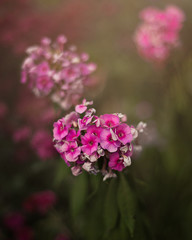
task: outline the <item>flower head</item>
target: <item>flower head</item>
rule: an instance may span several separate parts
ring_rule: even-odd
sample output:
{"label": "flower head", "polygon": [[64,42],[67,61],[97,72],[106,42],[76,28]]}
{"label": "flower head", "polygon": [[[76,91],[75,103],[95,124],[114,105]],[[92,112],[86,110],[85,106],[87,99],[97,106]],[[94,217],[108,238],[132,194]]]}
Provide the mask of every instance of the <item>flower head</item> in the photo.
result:
{"label": "flower head", "polygon": [[[79,54],[76,52],[76,48],[67,48],[66,45],[67,40],[65,36],[61,35],[52,44],[50,38],[43,38],[40,45],[33,47],[29,47],[26,52],[28,56],[24,61],[22,66],[21,81],[23,83],[28,83],[30,87],[37,96],[45,96],[49,95],[52,100],[60,105],[64,109],[69,109],[73,105],[77,104],[79,100],[83,94],[88,82],[91,81],[91,75],[96,69],[96,65],[93,63],[86,63],[89,59],[88,54]],[[79,106],[80,112],[87,107],[83,103],[83,106]]]}
{"label": "flower head", "polygon": [[[74,176],[81,174],[84,170],[95,175],[100,171],[104,174],[104,180],[110,177],[114,177],[117,175],[111,171],[121,171],[125,168],[131,165],[131,158],[134,146],[133,141],[137,138],[139,133],[141,133],[145,126],[145,123],[140,123],[136,129],[132,126],[127,125],[125,122],[126,116],[120,113],[110,114],[106,114],[99,116],[95,115],[96,111],[93,107],[89,109],[87,106],[93,103],[83,100],[83,103],[75,107],[76,113],[72,112],[65,117],[57,121],[54,125],[54,145],[57,150],[66,163],[71,169]],[[67,126],[67,130],[62,137],[55,137],[55,128],[57,129],[61,120],[63,129]]]}
{"label": "flower head", "polygon": [[140,17],[142,22],[139,26],[134,35],[134,40],[137,46],[139,53],[146,59],[150,61],[163,62],[168,58],[170,54],[170,50],[179,46],[180,41],[179,40],[179,32],[185,19],[185,16],[182,10],[175,6],[169,6],[163,11],[152,7],[146,8],[140,12]]}

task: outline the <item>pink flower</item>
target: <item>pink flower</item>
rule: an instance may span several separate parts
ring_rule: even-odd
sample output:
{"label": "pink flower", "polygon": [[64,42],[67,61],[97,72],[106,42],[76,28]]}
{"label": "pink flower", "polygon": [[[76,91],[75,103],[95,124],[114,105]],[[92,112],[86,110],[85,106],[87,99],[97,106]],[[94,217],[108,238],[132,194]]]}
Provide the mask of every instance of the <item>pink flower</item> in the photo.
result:
{"label": "pink flower", "polygon": [[120,124],[120,120],[118,116],[113,114],[103,114],[105,115],[101,115],[100,118],[102,125],[103,126],[107,128],[113,128],[119,125]]}
{"label": "pink flower", "polygon": [[63,151],[67,160],[67,161],[72,162],[78,161],[77,160],[78,156],[80,155],[81,150],[80,146],[79,148],[78,145],[76,141],[72,141],[74,142],[66,142],[63,147]]}
{"label": "pink flower", "polygon": [[170,54],[171,49],[175,48],[179,46],[179,32],[181,29],[185,18],[184,14],[182,10],[175,6],[169,6],[163,11],[156,8],[150,7],[145,9],[141,11],[140,16],[143,21],[139,26],[135,33],[134,40],[137,46],[139,52],[142,56],[148,60],[162,62],[166,60]]}
{"label": "pink flower", "polygon": [[110,154],[109,166],[110,168],[118,171],[122,171],[125,167],[123,163],[123,158],[120,158],[120,156],[118,152],[117,152]]}
{"label": "pink flower", "polygon": [[78,105],[75,107],[75,111],[81,114],[87,110],[87,106],[83,104],[79,104],[81,105]]}
{"label": "pink flower", "polygon": [[92,125],[87,128],[87,133],[90,134],[94,135],[99,141],[100,137],[100,136],[102,129],[101,127],[97,127],[94,125]]}
{"label": "pink flower", "polygon": [[22,213],[18,212],[13,212],[6,214],[4,218],[4,223],[6,226],[7,227],[10,229],[15,231],[16,230],[17,230],[23,226],[24,226],[25,220],[25,218]]}
{"label": "pink flower", "polygon": [[67,125],[71,125],[72,123],[75,127],[77,125],[78,117],[79,119],[79,114],[73,111],[73,112],[70,113],[66,115],[64,119],[65,119],[66,126]]}
{"label": "pink flower", "polygon": [[75,132],[77,131],[74,129],[70,129],[67,136],[66,135],[66,140],[69,141],[73,141],[77,139],[80,135],[80,131]]}
{"label": "pink flower", "polygon": [[83,119],[78,119],[78,124],[80,131],[87,129],[89,124],[91,123],[93,117],[91,115],[90,117],[84,116]]}
{"label": "pink flower", "polygon": [[37,77],[36,81],[36,85],[37,89],[47,94],[49,93],[54,85],[54,84],[50,77],[46,75],[41,75]]}
{"label": "pink flower", "polygon": [[55,122],[53,126],[54,126],[53,132],[54,138],[54,139],[58,140],[62,140],[68,133],[68,128],[65,124],[65,123],[64,119],[62,119],[58,120],[57,122]]}
{"label": "pink flower", "polygon": [[42,214],[45,214],[48,210],[52,208],[56,202],[56,197],[55,193],[49,190],[47,191],[37,192],[29,196],[25,201],[23,205],[24,209],[29,212],[38,212]]}
{"label": "pink flower", "polygon": [[117,141],[113,140],[112,135],[110,131],[106,129],[103,129],[100,136],[100,143],[102,148],[107,150],[112,153],[112,152],[116,152],[118,148],[120,145],[119,141]]}
{"label": "pink flower", "polygon": [[[116,174],[112,172],[112,170],[121,171],[126,167],[131,166],[131,158],[133,150],[133,140],[137,138],[139,133],[144,129],[146,123],[139,123],[137,131],[133,126],[129,126],[123,121],[126,121],[126,116],[120,113],[106,114],[99,116],[95,115],[97,111],[93,108],[88,109],[87,106],[92,104],[92,102],[88,102],[84,99],[82,104],[76,106],[77,116],[73,112],[62,119],[67,124],[68,130],[66,136],[59,139],[54,138],[54,145],[57,150],[68,166],[71,167],[72,174],[76,176],[82,173],[84,170],[90,173],[95,174],[101,171],[104,176],[104,180],[112,177],[116,177]],[[75,121],[71,120],[73,115]],[[83,114],[81,116],[77,113]]]}
{"label": "pink flower", "polygon": [[28,139],[31,133],[31,129],[29,127],[25,126],[23,127],[22,127],[14,131],[13,135],[13,139],[15,142],[19,142],[24,141]]}
{"label": "pink flower", "polygon": [[62,78],[63,78],[67,81],[66,82],[70,83],[74,81],[78,78],[80,77],[80,70],[78,66],[70,66],[66,68],[62,71],[62,74],[61,72]]}
{"label": "pink flower", "polygon": [[38,65],[37,64],[36,70],[39,76],[43,76],[47,74],[50,70],[48,62],[45,61],[43,62]]}
{"label": "pink flower", "polygon": [[55,152],[52,144],[52,140],[50,135],[47,131],[43,130],[40,130],[36,132],[32,138],[31,143],[32,148],[35,150],[39,157],[43,160],[45,160],[49,158],[53,157]]}
{"label": "pink flower", "polygon": [[119,141],[123,144],[125,145],[126,144],[129,142],[131,142],[133,138],[131,133],[131,129],[127,124],[123,123],[124,124],[120,124],[115,130],[115,132]]}
{"label": "pink flower", "polygon": [[82,103],[82,104],[76,106],[75,109],[76,112],[81,114],[85,112],[87,110],[87,106],[90,105],[94,104],[93,103],[93,101],[89,102],[85,101],[87,100],[85,98]]}
{"label": "pink flower", "polygon": [[40,45],[35,47],[29,47],[26,52],[27,52],[28,56],[24,61],[22,66],[21,81],[23,83],[28,83],[29,86],[37,96],[49,96],[53,102],[55,102],[64,109],[69,109],[72,105],[76,105],[79,101],[83,94],[88,83],[92,81],[91,79],[91,75],[96,69],[96,65],[92,63],[87,63],[88,59],[87,54],[78,54],[75,47],[71,47],[67,48],[65,46],[67,41],[66,36],[60,35],[55,42],[51,43],[51,40],[47,38],[43,38]]}
{"label": "pink flower", "polygon": [[85,135],[81,137],[81,141],[83,145],[81,148],[83,152],[90,156],[90,155],[96,151],[97,151],[98,145],[98,138],[93,135],[86,133]]}

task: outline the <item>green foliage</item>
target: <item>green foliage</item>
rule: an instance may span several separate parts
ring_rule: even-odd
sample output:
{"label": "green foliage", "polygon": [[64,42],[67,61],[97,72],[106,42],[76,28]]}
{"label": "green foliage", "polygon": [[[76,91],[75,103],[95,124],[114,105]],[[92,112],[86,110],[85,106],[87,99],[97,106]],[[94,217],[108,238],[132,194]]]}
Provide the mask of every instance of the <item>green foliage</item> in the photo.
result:
{"label": "green foliage", "polygon": [[85,174],[83,174],[74,179],[74,181],[71,189],[70,198],[70,204],[71,214],[73,218],[77,216],[83,209],[85,207],[88,190],[88,186],[87,175]]}
{"label": "green foliage", "polygon": [[[125,177],[122,173],[120,176],[119,186],[117,194],[118,198],[118,204],[120,211],[121,217],[123,222],[128,229],[130,233],[131,236],[133,236],[135,223],[135,219],[134,218],[135,214],[136,204],[135,200],[134,195]],[[123,227],[123,232],[125,231]],[[122,226],[124,226],[123,224]]]}
{"label": "green foliage", "polygon": [[118,217],[118,213],[117,196],[118,192],[117,191],[117,183],[118,185],[117,179],[112,179],[109,183],[108,188],[106,192],[105,200],[104,205],[104,210],[103,215],[105,227],[105,236],[107,236],[112,229],[116,226]]}

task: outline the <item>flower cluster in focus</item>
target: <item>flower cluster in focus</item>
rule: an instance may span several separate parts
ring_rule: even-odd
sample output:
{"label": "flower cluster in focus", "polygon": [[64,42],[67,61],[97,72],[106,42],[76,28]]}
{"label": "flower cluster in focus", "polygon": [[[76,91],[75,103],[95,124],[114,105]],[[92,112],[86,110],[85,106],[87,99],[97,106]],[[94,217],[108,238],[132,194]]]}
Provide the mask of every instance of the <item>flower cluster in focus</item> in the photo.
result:
{"label": "flower cluster in focus", "polygon": [[89,57],[87,53],[77,54],[75,45],[66,49],[66,44],[67,40],[65,36],[62,35],[57,38],[55,42],[51,43],[51,40],[48,38],[43,38],[40,45],[38,46],[29,47],[26,52],[27,52],[28,56],[23,63],[22,68],[22,72],[21,83],[28,83],[29,86],[37,96],[44,96],[49,95],[53,101],[60,105],[64,109],[69,109],[73,105],[77,104],[79,100],[82,96],[84,92],[85,88],[91,80],[91,75],[96,69],[96,65],[93,63],[88,63]]}
{"label": "flower cluster in focus", "polygon": [[133,140],[137,138],[138,132],[142,132],[146,125],[147,124],[139,124],[139,129],[138,130],[132,126],[125,124],[126,116],[120,113],[110,114],[106,114],[99,116],[95,115],[96,111],[94,108],[87,108],[94,102],[87,102],[84,98],[82,104],[76,106],[74,111],[54,123],[53,135],[54,145],[57,150],[68,166],[70,166],[73,174],[76,176],[82,173],[83,169],[88,172],[95,174],[101,171],[104,176],[104,180],[110,177],[115,177],[116,175],[112,170],[121,171],[131,164],[131,158],[133,151]]}
{"label": "flower cluster in focus", "polygon": [[137,46],[139,53],[146,59],[150,61],[163,62],[169,57],[171,49],[178,47],[180,43],[179,38],[179,31],[181,30],[183,21],[185,20],[185,16],[182,10],[175,6],[169,6],[163,11],[156,8],[150,7],[145,9],[141,11],[140,16],[142,22],[136,31],[134,36],[134,40]]}

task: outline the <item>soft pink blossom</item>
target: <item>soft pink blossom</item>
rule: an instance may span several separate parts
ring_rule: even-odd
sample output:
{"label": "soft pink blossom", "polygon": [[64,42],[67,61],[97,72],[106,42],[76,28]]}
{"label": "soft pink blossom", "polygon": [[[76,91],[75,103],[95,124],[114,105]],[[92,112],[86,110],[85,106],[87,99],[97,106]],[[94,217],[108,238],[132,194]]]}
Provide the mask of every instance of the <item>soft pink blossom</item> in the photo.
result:
{"label": "soft pink blossom", "polygon": [[31,129],[29,127],[25,126],[23,127],[22,127],[18,129],[15,130],[13,134],[13,140],[16,142],[27,141],[25,140],[29,139],[31,133]]}
{"label": "soft pink blossom", "polygon": [[87,133],[85,135],[81,137],[81,141],[83,145],[82,146],[81,148],[83,152],[90,156],[92,154],[96,151],[97,151],[98,145],[98,138],[95,136],[91,134]]}
{"label": "soft pink blossom", "polygon": [[131,142],[133,138],[131,133],[131,129],[127,124],[123,123],[121,124],[117,127],[115,128],[115,132],[119,141],[125,145],[126,144],[129,142]]}
{"label": "soft pink blossom", "polygon": [[53,135],[56,140],[62,140],[68,133],[68,128],[65,124],[65,123],[64,119],[62,119],[58,120],[58,121],[54,123]]}
{"label": "soft pink blossom", "polygon": [[123,163],[123,158],[120,158],[120,156],[118,152],[117,152],[110,154],[109,166],[110,168],[118,171],[122,171],[125,167]]}
{"label": "soft pink blossom", "polygon": [[37,155],[43,160],[45,160],[54,156],[55,152],[52,143],[51,135],[45,130],[41,130],[43,129],[39,130],[33,135],[33,136],[31,140],[31,144],[32,148],[36,151]]}
{"label": "soft pink blossom", "polygon": [[101,127],[96,127],[96,125],[92,125],[87,128],[87,133],[94,135],[97,139],[100,139],[100,137],[102,129]]}
{"label": "soft pink blossom", "polygon": [[140,16],[142,23],[138,27],[136,31],[134,36],[134,40],[137,46],[139,53],[146,59],[150,61],[154,61],[161,62],[165,61],[169,56],[172,49],[178,47],[180,43],[179,37],[179,33],[183,25],[185,19],[185,15],[182,10],[175,6],[168,6],[164,11],[156,8],[150,7],[146,8],[140,12]]}
{"label": "soft pink blossom", "polygon": [[67,161],[72,162],[78,161],[77,160],[78,156],[80,155],[81,149],[82,148],[78,147],[78,145],[76,141],[72,141],[74,142],[69,142],[64,144],[64,146],[63,151],[65,152],[65,156],[67,160]]}
{"label": "soft pink blossom", "polygon": [[[61,34],[53,44],[49,38],[43,38],[39,46],[29,47],[26,51],[28,55],[24,61],[22,66],[21,77],[21,83],[28,83],[29,86],[37,96],[49,96],[53,102],[55,102],[60,105],[63,109],[69,109],[72,105],[76,105],[79,101],[84,93],[87,82],[91,81],[91,75],[96,69],[96,65],[92,63],[87,63],[88,59],[84,53],[84,57],[76,51],[76,47],[71,47],[67,48],[66,46],[67,38]],[[78,111],[82,112],[82,108],[80,106]],[[87,108],[84,105],[83,109]]]}
{"label": "soft pink blossom", "polygon": [[108,150],[110,152],[116,152],[118,148],[120,145],[119,141],[114,140],[110,131],[111,130],[106,129],[103,129],[101,133],[100,138],[101,139],[100,142],[102,148]]}
{"label": "soft pink blossom", "polygon": [[113,128],[119,125],[120,121],[119,117],[117,115],[111,114],[105,114],[100,116],[100,120],[102,124],[102,126],[109,128]]}
{"label": "soft pink blossom", "polygon": [[19,212],[11,212],[9,213],[4,216],[4,220],[3,220],[6,227],[12,230],[17,230],[23,226],[24,226],[25,222],[25,218],[23,214]]}

